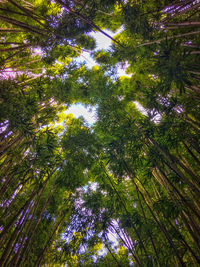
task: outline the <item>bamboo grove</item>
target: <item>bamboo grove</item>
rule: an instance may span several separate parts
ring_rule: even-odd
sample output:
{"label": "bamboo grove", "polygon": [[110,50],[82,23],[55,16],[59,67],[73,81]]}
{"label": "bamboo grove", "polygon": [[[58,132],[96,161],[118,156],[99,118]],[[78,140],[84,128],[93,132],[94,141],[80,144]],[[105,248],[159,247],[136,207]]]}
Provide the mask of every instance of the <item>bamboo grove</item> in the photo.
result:
{"label": "bamboo grove", "polygon": [[[186,266],[199,266],[200,262],[200,147],[199,143],[200,129],[200,39],[199,0],[127,0],[90,0],[86,1],[74,0],[0,0],[0,163],[0,266],[141,266]],[[77,119],[70,115],[65,114],[68,107],[75,103],[80,103],[96,108],[96,122],[91,126],[81,117]],[[96,31],[111,40],[113,45],[107,50],[99,49],[90,33]],[[95,60],[97,65],[91,68],[76,59],[82,56],[82,52],[86,52]],[[127,76],[117,76],[117,69],[127,67]],[[117,32],[115,36],[109,35],[107,30]]]}

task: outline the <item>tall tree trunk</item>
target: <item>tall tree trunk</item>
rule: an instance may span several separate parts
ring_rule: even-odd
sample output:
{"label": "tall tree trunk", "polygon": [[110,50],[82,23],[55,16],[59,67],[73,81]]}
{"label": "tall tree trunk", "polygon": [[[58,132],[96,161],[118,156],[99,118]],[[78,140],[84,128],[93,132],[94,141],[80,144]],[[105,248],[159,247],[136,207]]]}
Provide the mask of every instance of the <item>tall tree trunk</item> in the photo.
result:
{"label": "tall tree trunk", "polygon": [[[173,250],[174,253],[178,260],[180,264],[180,266],[185,267],[185,264],[182,259],[178,252],[178,251],[172,239],[171,238],[169,233],[164,225],[158,219],[159,216],[157,214],[155,215],[153,210],[150,206],[144,195],[138,187],[134,180],[127,164],[125,161],[124,162],[123,160],[126,171],[134,185],[137,191],[138,191],[147,207],[149,210],[153,218],[157,224],[168,241]],[[150,196],[149,195],[145,188],[144,189],[148,196]],[[142,185],[144,187],[140,180],[138,179]],[[151,201],[151,197],[149,197],[150,199]]]}
{"label": "tall tree trunk", "polygon": [[[155,255],[155,256],[157,260],[158,266],[161,267],[161,265],[158,252],[156,248],[155,244],[153,240],[153,238],[149,230],[148,231],[148,232],[150,239]],[[144,210],[142,204],[142,202],[141,202],[138,190],[136,189],[137,196],[139,203],[143,216],[145,220],[146,225],[148,225],[147,218]]]}
{"label": "tall tree trunk", "polygon": [[112,182],[109,176],[109,174],[107,174],[107,172],[104,167],[104,166],[101,165],[104,171],[104,172],[109,180],[110,183],[112,187],[117,195],[118,198],[122,204],[122,206],[123,206],[126,213],[127,214],[130,221],[137,237],[139,242],[140,242],[141,247],[144,251],[147,257],[148,254],[145,247],[143,242],[139,234],[139,233],[136,228],[134,224],[130,218],[130,215],[126,207],[126,205],[122,199],[120,195]]}
{"label": "tall tree trunk", "polygon": [[14,267],[17,266],[19,260],[20,254],[25,242],[27,237],[28,237],[29,232],[33,222],[33,220],[35,216],[40,200],[43,193],[46,187],[47,183],[46,183],[40,191],[40,193],[38,195],[37,199],[35,201],[33,209],[33,212],[31,216],[32,216],[30,220],[28,225],[27,226],[25,233],[17,252],[14,258],[13,259],[12,263]]}
{"label": "tall tree trunk", "polygon": [[38,258],[35,264],[35,266],[38,266],[39,267],[44,257],[45,253],[47,249],[50,245],[52,241],[54,235],[59,228],[65,216],[64,214],[59,221],[54,228],[54,229],[47,242],[46,241],[46,245],[45,245],[43,250],[42,251],[42,252]]}
{"label": "tall tree trunk", "polygon": [[21,216],[15,229],[11,235],[11,238],[10,238],[6,247],[4,250],[4,251],[0,260],[0,266],[7,266],[6,261],[7,263],[7,258],[12,252],[13,244],[15,240],[20,233],[20,230],[24,224],[29,214],[29,211],[31,207],[28,207],[28,204],[27,206],[23,211]]}
{"label": "tall tree trunk", "polygon": [[35,195],[37,192],[37,186],[36,186],[29,198],[25,203],[17,212],[8,223],[3,230],[0,235],[0,246],[1,248],[5,240],[5,238],[8,233],[10,229],[17,220],[20,214],[24,212],[24,210],[26,210],[28,206],[33,199]]}

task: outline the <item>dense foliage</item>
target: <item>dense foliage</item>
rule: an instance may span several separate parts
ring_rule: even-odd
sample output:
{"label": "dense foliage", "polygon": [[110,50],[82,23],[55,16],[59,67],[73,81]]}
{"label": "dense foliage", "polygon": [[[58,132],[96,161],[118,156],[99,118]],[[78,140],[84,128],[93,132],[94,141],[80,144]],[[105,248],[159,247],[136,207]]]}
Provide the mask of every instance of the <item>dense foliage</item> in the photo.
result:
{"label": "dense foliage", "polygon": [[[199,1],[193,0],[137,0],[83,0],[1,0],[0,5],[0,203],[0,266],[100,266],[189,266],[200,266],[200,147],[199,143],[200,129],[200,40]],[[82,117],[77,119],[64,113],[72,103],[82,103],[96,108],[97,121],[92,126],[87,124]],[[95,41],[89,34],[93,31],[99,31],[103,35],[112,40],[112,46],[107,50],[96,48]],[[87,51],[98,64],[90,69],[86,63],[79,63],[77,59],[83,51]],[[126,67],[128,76],[117,76],[117,69]],[[105,29],[118,32],[114,37],[110,36]]]}

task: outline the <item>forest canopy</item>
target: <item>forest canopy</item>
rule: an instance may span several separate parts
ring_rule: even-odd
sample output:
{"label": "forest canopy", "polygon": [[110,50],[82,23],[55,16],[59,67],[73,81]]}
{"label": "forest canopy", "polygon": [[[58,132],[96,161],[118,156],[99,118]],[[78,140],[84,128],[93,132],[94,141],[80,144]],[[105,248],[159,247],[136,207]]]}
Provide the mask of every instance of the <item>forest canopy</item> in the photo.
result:
{"label": "forest canopy", "polygon": [[[27,266],[109,266],[169,267],[174,266],[188,267],[199,266],[200,262],[200,110],[200,23],[199,16],[200,4],[198,0],[26,0],[0,0],[0,224],[0,267]],[[68,108],[77,102],[96,109],[96,122],[90,126],[82,117],[74,118],[72,114],[66,115]],[[94,31],[111,40],[111,46],[106,50],[98,47],[92,35]],[[89,68],[86,62],[79,61],[85,52],[96,61],[96,66]],[[125,68],[128,75],[119,77],[118,67]],[[138,105],[142,107],[143,112],[138,109]],[[111,36],[109,31],[117,33]]]}

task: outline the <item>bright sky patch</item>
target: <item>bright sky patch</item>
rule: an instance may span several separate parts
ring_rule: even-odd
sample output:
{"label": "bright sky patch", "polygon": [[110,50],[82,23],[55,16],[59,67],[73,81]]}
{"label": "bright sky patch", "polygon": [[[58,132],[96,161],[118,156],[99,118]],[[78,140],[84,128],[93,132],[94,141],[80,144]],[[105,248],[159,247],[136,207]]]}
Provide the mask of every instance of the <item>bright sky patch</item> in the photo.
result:
{"label": "bright sky patch", "polygon": [[86,121],[91,125],[92,124],[96,121],[95,114],[95,108],[89,107],[87,107],[79,103],[77,104],[75,104],[70,107],[65,113],[68,114],[72,113],[75,118],[78,118],[79,116],[83,116]]}

